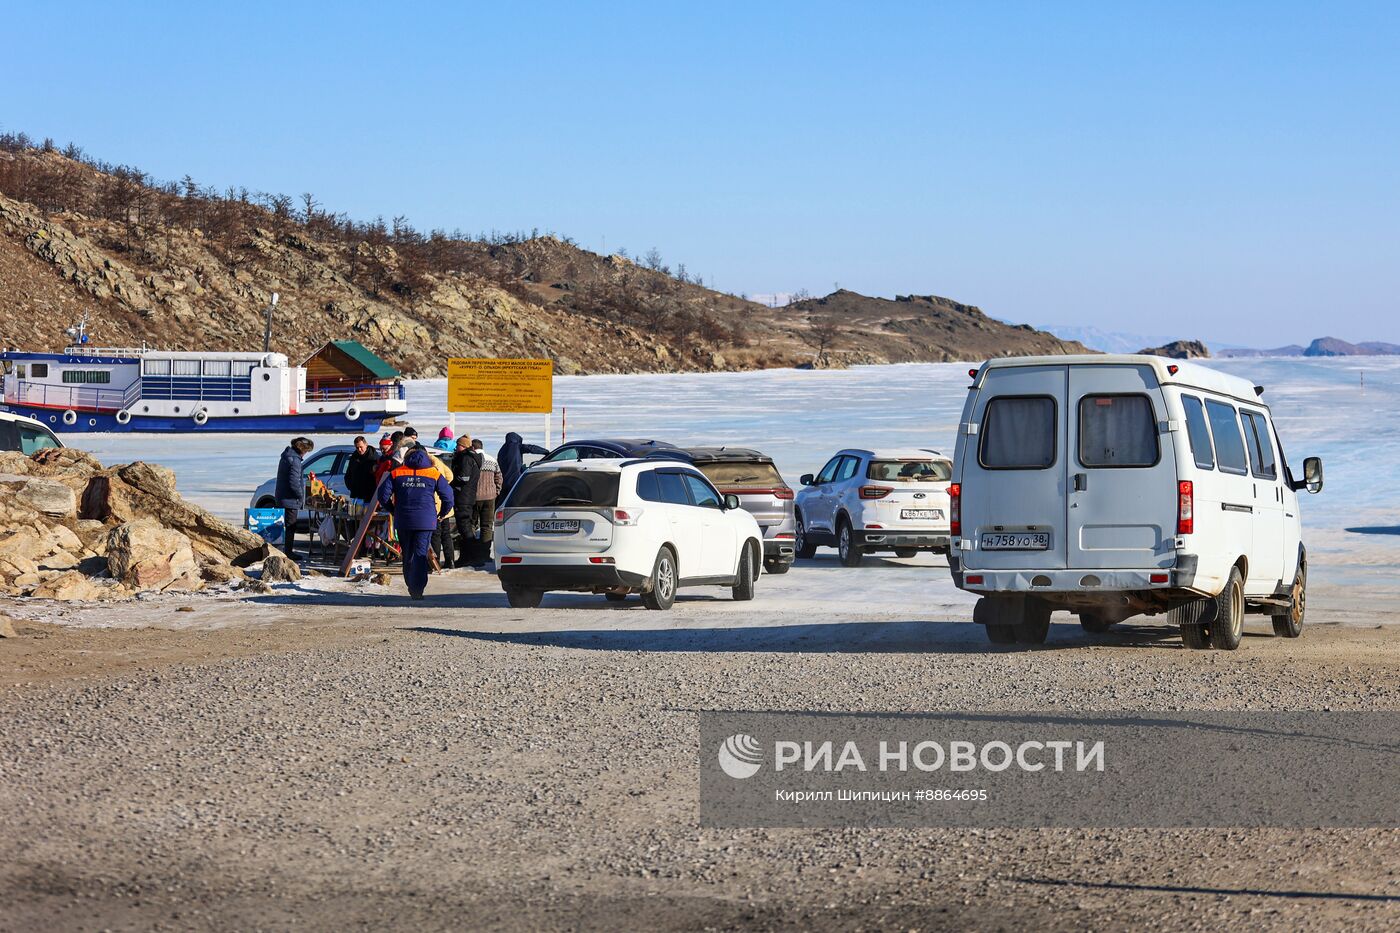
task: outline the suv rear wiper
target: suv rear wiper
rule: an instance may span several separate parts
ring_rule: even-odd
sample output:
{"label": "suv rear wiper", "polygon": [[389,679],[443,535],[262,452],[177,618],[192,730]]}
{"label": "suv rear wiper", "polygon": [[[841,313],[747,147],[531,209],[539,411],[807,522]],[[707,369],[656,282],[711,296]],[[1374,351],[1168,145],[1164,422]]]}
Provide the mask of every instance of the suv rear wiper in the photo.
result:
{"label": "suv rear wiper", "polygon": [[550,503],[551,505],[572,504],[576,504],[593,505],[592,501],[588,499],[563,497],[554,498]]}

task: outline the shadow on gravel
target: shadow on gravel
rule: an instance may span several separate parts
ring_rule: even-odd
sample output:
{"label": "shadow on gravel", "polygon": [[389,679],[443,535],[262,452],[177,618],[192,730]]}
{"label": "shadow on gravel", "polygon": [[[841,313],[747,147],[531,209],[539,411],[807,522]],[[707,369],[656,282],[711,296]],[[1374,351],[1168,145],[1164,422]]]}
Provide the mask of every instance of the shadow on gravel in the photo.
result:
{"label": "shadow on gravel", "polygon": [[1349,533],[1369,535],[1379,535],[1400,536],[1400,526],[1362,526],[1345,528],[1344,530]]}
{"label": "shadow on gravel", "polygon": [[750,625],[739,627],[578,630],[535,632],[488,632],[432,626],[408,627],[405,631],[499,643],[619,651],[847,653],[1008,653],[1020,650],[1054,650],[1058,648],[1081,648],[1091,645],[1119,647],[1155,647],[1176,637],[1174,631],[1158,629],[1127,629],[1097,636],[1091,641],[1076,627],[1054,625],[1048,644],[1029,649],[989,644],[980,626],[966,622],[936,621],[902,621],[898,622],[840,622],[824,624]]}
{"label": "shadow on gravel", "polygon": [[1061,887],[1075,887],[1109,890],[1135,891],[1232,896],[1253,896],[1295,899],[1325,899],[1363,901],[1387,903],[1400,903],[1400,895],[1371,894],[1325,891],[1275,890],[1252,888],[1226,888],[1186,885],[1148,884],[1137,884],[1122,882],[1096,882],[1023,877],[1012,879],[1020,883]]}
{"label": "shadow on gravel", "polygon": [[387,608],[411,607],[432,610],[475,608],[508,608],[504,593],[453,593],[433,594],[430,588],[424,601],[411,601],[405,590],[387,594],[347,592],[317,592],[275,593],[247,598],[246,603],[260,605],[322,607]]}

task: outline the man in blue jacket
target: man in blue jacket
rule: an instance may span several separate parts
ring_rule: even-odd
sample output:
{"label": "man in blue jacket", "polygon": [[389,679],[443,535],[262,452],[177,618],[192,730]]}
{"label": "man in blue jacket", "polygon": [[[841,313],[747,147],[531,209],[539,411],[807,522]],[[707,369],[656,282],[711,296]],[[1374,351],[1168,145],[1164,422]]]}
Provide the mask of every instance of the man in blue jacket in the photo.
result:
{"label": "man in blue jacket", "polygon": [[394,520],[402,550],[404,580],[412,599],[422,600],[429,576],[429,553],[433,534],[441,517],[452,514],[454,501],[452,488],[447,480],[434,466],[426,451],[419,445],[408,452],[403,463],[389,474],[389,481],[380,484],[377,497],[381,506],[388,506],[392,499]]}
{"label": "man in blue jacket", "polygon": [[274,495],[278,505],[284,509],[284,551],[289,558],[293,556],[293,538],[300,510],[305,500],[305,481],[303,469],[303,459],[314,447],[314,443],[306,437],[296,437],[284,450],[279,461]]}

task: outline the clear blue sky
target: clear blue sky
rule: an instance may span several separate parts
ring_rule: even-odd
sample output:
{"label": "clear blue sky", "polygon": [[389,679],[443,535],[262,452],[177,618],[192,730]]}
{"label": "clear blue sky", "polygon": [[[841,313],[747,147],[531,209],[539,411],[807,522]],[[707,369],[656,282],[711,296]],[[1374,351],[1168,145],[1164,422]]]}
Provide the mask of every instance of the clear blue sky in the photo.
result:
{"label": "clear blue sky", "polygon": [[362,218],[406,214],[419,228],[554,229],[594,249],[651,248],[736,294],[846,287],[873,294],[942,293],[1014,321],[1075,323],[1148,333],[1175,332],[1258,346],[1328,335],[1400,341],[1400,3],[1297,3],[652,3],[90,3],[20,4],[5,12],[6,81],[0,128],[76,142],[98,158],[134,164],[159,177],[298,194],[309,189],[329,207]]}

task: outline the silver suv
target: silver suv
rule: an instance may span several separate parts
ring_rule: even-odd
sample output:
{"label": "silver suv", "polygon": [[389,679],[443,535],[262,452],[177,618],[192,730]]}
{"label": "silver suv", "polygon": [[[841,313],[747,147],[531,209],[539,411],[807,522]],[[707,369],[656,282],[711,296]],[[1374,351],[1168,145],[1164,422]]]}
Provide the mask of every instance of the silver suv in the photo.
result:
{"label": "silver suv", "polygon": [[696,466],[722,494],[737,496],[741,507],[753,515],[763,534],[764,568],[767,573],[782,574],[787,572],[795,557],[794,491],[782,478],[771,457],[752,449],[731,447],[682,448],[680,452]]}

